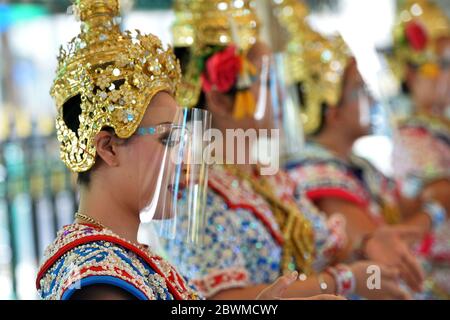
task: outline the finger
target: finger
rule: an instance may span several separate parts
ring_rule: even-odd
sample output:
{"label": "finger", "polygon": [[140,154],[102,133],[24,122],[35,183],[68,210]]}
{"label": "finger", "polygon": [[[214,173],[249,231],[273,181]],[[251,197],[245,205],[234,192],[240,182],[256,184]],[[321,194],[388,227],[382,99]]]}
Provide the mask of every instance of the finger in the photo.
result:
{"label": "finger", "polygon": [[303,300],[347,300],[345,297],[336,295],[324,294],[320,294],[322,295],[311,296],[313,297],[304,298]]}
{"label": "finger", "polygon": [[402,239],[408,242],[413,242],[419,240],[423,237],[423,233],[419,227],[413,226],[408,226],[402,225],[404,226],[397,226],[396,225],[395,230]]}
{"label": "finger", "polygon": [[266,289],[264,290],[266,294],[267,295],[271,297],[281,297],[286,289],[296,281],[298,277],[298,273],[299,272],[295,271],[291,273],[284,275],[280,277],[270,286]]}
{"label": "finger", "polygon": [[398,280],[398,279],[400,276],[400,272],[399,268],[391,266],[381,265],[379,265],[380,270],[382,278],[386,279],[387,280]]}
{"label": "finger", "polygon": [[404,290],[400,288],[400,287],[397,283],[389,281],[387,281],[382,283],[382,290],[387,293],[386,294],[383,298],[393,300],[411,300],[412,298],[410,294]]}
{"label": "finger", "polygon": [[412,254],[409,250],[405,250],[402,254],[402,260],[408,269],[415,282],[417,283],[419,291],[421,288],[423,282],[425,278],[424,272],[422,267],[416,258]]}
{"label": "finger", "polygon": [[403,261],[399,266],[400,270],[401,277],[406,283],[410,289],[417,292],[421,290],[421,282],[416,278],[414,276],[408,264]]}
{"label": "finger", "polygon": [[417,258],[410,250],[406,249],[402,257],[403,260],[408,261],[408,265],[410,265],[415,275],[421,282],[425,280],[425,273],[421,264]]}
{"label": "finger", "polygon": [[407,284],[410,289],[415,291],[419,291],[419,285],[415,280],[408,267],[405,263],[400,263],[399,268],[400,272],[400,276],[403,281]]}

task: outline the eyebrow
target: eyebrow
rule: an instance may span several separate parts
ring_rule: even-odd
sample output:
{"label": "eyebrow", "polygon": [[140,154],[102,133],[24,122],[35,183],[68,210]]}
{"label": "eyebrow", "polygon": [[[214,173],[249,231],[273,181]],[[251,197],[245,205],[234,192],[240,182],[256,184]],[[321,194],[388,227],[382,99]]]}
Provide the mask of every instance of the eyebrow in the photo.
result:
{"label": "eyebrow", "polygon": [[144,127],[143,128],[151,127],[155,127],[161,125],[169,124],[173,124],[173,122],[169,121],[163,121],[165,122],[156,123],[156,124],[140,125],[139,124],[138,128]]}

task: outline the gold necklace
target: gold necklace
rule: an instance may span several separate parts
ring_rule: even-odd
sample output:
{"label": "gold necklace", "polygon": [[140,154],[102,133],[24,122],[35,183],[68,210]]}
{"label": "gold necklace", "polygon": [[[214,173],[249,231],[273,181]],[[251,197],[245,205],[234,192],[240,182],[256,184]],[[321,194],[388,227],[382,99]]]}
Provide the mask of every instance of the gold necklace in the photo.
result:
{"label": "gold necklace", "polygon": [[78,212],[76,213],[75,214],[75,219],[79,219],[84,220],[84,221],[89,223],[100,227],[104,229],[106,229],[106,227],[102,224],[93,218],[87,215],[82,214]]}

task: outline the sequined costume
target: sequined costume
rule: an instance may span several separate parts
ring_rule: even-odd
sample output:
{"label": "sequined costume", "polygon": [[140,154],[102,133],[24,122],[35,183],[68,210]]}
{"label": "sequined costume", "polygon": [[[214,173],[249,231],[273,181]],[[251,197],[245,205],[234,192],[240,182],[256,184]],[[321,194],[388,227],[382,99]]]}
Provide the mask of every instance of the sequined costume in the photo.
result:
{"label": "sequined costume", "polygon": [[37,289],[42,299],[53,300],[67,300],[78,290],[88,286],[104,284],[120,288],[140,300],[198,299],[198,295],[172,266],[154,253],[147,246],[137,246],[107,230],[92,225],[82,224],[73,224],[64,227],[58,234],[56,239],[46,250],[43,263],[37,277]]}
{"label": "sequined costume", "polygon": [[[184,274],[191,279],[195,285],[204,296],[209,297],[223,290],[273,282],[281,273],[281,259],[283,250],[284,236],[277,222],[271,207],[263,197],[254,191],[249,183],[237,177],[228,171],[222,166],[215,166],[210,170],[209,179],[209,190],[207,198],[207,206],[208,226],[204,247],[188,247],[178,244],[166,249],[171,256],[187,261],[180,270]],[[319,270],[330,261],[335,253],[345,244],[342,227],[339,223],[329,224],[305,198],[297,201],[302,212],[313,224],[315,240],[315,256],[314,269]],[[276,180],[277,192],[284,193],[283,197],[286,201],[294,196],[294,186],[285,173],[281,172],[268,178]],[[171,261],[177,265],[176,260]]]}
{"label": "sequined costume", "polygon": [[393,164],[395,177],[401,185],[405,193],[414,196],[419,192],[423,185],[434,180],[444,178],[450,178],[450,133],[448,127],[439,121],[423,117],[412,117],[400,123],[394,139]]}
{"label": "sequined costume", "polygon": [[429,299],[441,299],[450,300],[450,242],[449,238],[450,230],[450,225],[448,223],[435,232],[429,235],[423,243],[420,249],[421,254],[426,258],[426,268],[428,272],[428,278],[425,284],[426,291],[423,293],[422,298]]}
{"label": "sequined costume", "polygon": [[[310,142],[306,146],[302,155],[288,162],[286,168],[292,180],[297,181],[299,186],[311,201],[317,201],[323,198],[339,198],[357,205],[368,212],[373,221],[381,225],[387,222],[398,222],[400,217],[396,208],[399,198],[399,189],[393,179],[388,178],[362,158],[353,156],[351,163],[343,161],[318,144]],[[421,257],[428,275],[424,291],[417,298],[433,299],[448,298],[449,268],[450,254],[448,238],[448,224],[439,230],[427,236],[425,241],[418,248],[418,256]]]}
{"label": "sequined costume", "polygon": [[314,270],[318,272],[324,269],[329,264],[334,262],[339,252],[346,246],[347,242],[346,232],[343,218],[339,215],[335,215],[329,218],[322,212],[310,201],[306,195],[289,176],[286,171],[281,170],[278,174],[265,177],[269,181],[272,186],[277,186],[274,190],[275,194],[283,201],[288,202],[295,202],[299,207],[301,212],[309,221],[313,225],[315,246],[314,251],[315,253],[313,265]]}
{"label": "sequined costume", "polygon": [[302,189],[310,200],[315,201],[325,197],[339,198],[353,203],[361,207],[369,212],[371,218],[378,224],[398,221],[398,211],[396,207],[399,195],[396,183],[378,170],[366,160],[353,155],[350,163],[339,158],[322,146],[316,143],[308,142],[305,147],[301,155],[294,157],[287,163],[286,167],[291,178],[298,183],[298,187]]}
{"label": "sequined costume", "polygon": [[[448,129],[442,122],[423,117],[412,117],[400,123],[394,139],[393,162],[395,177],[401,186],[403,193],[409,197],[416,197],[425,185],[436,180],[450,178],[450,137]],[[425,295],[426,298],[450,298],[450,292],[450,238],[450,223],[447,222],[435,232],[429,235],[422,245],[421,252],[427,261],[427,267],[431,275],[426,285],[432,291]]]}

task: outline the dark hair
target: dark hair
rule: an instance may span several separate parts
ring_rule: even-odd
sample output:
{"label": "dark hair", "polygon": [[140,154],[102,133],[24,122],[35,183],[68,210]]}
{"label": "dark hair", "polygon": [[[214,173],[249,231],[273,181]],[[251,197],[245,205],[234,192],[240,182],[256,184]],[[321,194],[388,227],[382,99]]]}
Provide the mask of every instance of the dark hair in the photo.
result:
{"label": "dark hair", "polygon": [[[174,53],[177,59],[179,60],[182,73],[183,77],[186,73],[188,65],[191,61],[191,59],[203,59],[203,61],[199,61],[197,65],[205,65],[206,61],[210,56],[200,57],[194,57],[194,56],[190,47],[174,47]],[[195,106],[196,108],[200,108],[205,109],[206,107],[206,97],[202,89],[201,91],[198,100]],[[236,86],[234,86],[225,94],[232,97],[236,95],[237,90]],[[204,50],[207,51],[216,52],[219,48],[223,48],[225,47],[213,46],[209,46]]]}
{"label": "dark hair", "polygon": [[[401,83],[401,93],[407,95],[411,94],[411,90],[408,85],[406,79],[403,79]],[[409,61],[407,63],[407,68],[410,68],[415,71],[418,69],[418,66],[415,64]]]}
{"label": "dark hair", "polygon": [[[66,101],[63,105],[63,119],[67,127],[76,134],[78,138],[78,131],[80,124],[79,116],[80,116],[82,112],[81,107],[81,95],[77,94]],[[86,186],[90,184],[91,178],[92,168],[90,170],[83,172],[78,173],[77,182],[80,185]],[[124,80],[117,80],[113,82],[117,88],[121,86],[124,82]],[[110,127],[103,127],[102,130],[114,132],[114,129]],[[100,88],[96,87],[94,89],[94,94]]]}
{"label": "dark hair", "polygon": [[[310,136],[317,136],[323,130],[325,123],[325,115],[329,106],[326,102],[322,102],[320,108],[321,106],[321,111],[320,115],[319,124],[315,131],[311,133],[310,132]],[[300,104],[300,109],[304,109],[306,108],[307,100],[307,95],[304,84],[303,82],[297,82],[296,86]]]}
{"label": "dark hair", "polygon": [[181,67],[181,71],[183,75],[186,73],[187,66],[191,58],[191,52],[190,47],[175,47],[174,49],[174,53],[176,57],[179,61]]}
{"label": "dark hair", "polygon": [[[67,127],[76,134],[78,138],[78,131],[80,124],[79,117],[82,111],[81,108],[81,97],[79,93],[66,101],[63,106],[63,119]],[[87,170],[89,171],[79,173],[77,179],[78,185],[89,185],[91,178],[91,170]]]}

